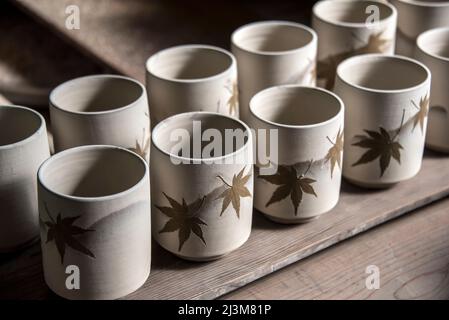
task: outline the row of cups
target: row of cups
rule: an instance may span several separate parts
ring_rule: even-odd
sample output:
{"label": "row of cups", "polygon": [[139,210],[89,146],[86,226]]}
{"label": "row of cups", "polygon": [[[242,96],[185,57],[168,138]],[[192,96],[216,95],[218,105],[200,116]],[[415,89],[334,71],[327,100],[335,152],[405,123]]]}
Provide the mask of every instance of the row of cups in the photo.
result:
{"label": "row of cups", "polygon": [[[341,62],[331,57],[334,71],[326,64],[316,63],[317,46],[337,19],[351,19],[347,26],[356,38],[372,39],[366,24],[354,21],[366,16],[366,5],[374,2],[386,12],[381,21],[389,21],[396,11],[391,5],[373,1],[324,0],[315,5],[314,31],[300,24],[276,21],[254,23],[238,29],[232,36],[233,54],[216,47],[193,45],[176,47],[158,52],[147,61],[147,88],[131,78],[106,75],[80,78],[61,84],[50,95],[50,114],[56,154],[50,157],[44,120],[38,113],[24,107],[6,106],[0,108],[0,203],[2,218],[0,251],[7,251],[27,244],[35,238],[39,220],[45,279],[52,291],[66,298],[116,298],[132,292],[144,283],[150,271],[151,251],[151,234],[162,247],[185,259],[201,261],[218,258],[240,247],[250,236],[253,206],[273,220],[284,223],[306,222],[330,210],[338,203],[342,171],[347,179],[361,186],[374,187],[388,186],[414,176],[420,169],[425,138],[431,79],[429,66],[433,73],[431,101],[443,94],[438,110],[446,109],[443,66],[447,68],[446,47],[449,42],[449,31],[442,29],[430,31],[418,39],[417,56],[424,64],[410,58],[367,53],[377,50],[365,49],[347,54]],[[209,158],[191,153],[173,152],[194,145],[196,139],[173,140],[173,132],[183,132],[195,138],[196,122],[200,123],[199,133],[202,138],[210,128],[224,137],[229,129],[242,131],[245,138],[233,144],[231,149],[212,154]],[[266,150],[277,150],[277,161],[262,163],[259,158],[260,137],[255,133],[261,130],[277,133],[277,140],[266,139]],[[70,290],[66,285],[66,267],[76,265],[81,273],[80,290]],[[331,80],[334,92],[313,86],[322,69],[332,71],[336,78],[324,77],[324,87]],[[432,134],[447,144],[447,120],[441,115],[436,118],[442,125]],[[340,30],[324,42],[340,44],[335,38],[344,32]],[[335,55],[323,53],[319,44],[318,59]],[[261,172],[275,165],[276,171],[268,175]],[[210,138],[198,144],[201,151],[205,149]],[[338,3],[342,6],[341,10],[328,10]],[[358,34],[356,24],[365,31]],[[150,136],[150,116],[153,129]]]}

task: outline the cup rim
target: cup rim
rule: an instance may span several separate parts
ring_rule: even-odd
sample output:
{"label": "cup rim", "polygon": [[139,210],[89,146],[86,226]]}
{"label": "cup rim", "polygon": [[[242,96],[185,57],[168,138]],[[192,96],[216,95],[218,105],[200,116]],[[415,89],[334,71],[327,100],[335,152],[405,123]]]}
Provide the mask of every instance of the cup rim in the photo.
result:
{"label": "cup rim", "polygon": [[[345,109],[343,100],[337,95],[331,91],[323,88],[318,87],[301,85],[290,84],[288,85],[280,85],[267,88],[259,92],[253,96],[249,103],[250,114],[254,117],[260,121],[277,127],[291,129],[306,129],[319,127],[324,126],[334,121],[339,118]],[[285,88],[289,88],[306,89],[312,91],[317,91],[323,94],[328,95],[336,99],[340,107],[338,112],[330,118],[324,121],[312,124],[302,125],[294,125],[284,124],[265,119],[256,114],[253,109],[255,108],[254,103],[255,99],[264,94],[268,92],[278,90]]]}
{"label": "cup rim", "polygon": [[409,0],[394,0],[405,4],[412,5],[426,7],[448,7],[449,5],[449,1],[441,2],[436,2],[438,1],[433,2],[429,1]]}
{"label": "cup rim", "polygon": [[31,113],[35,116],[40,120],[40,124],[38,128],[34,132],[23,139],[13,143],[2,145],[0,145],[0,151],[15,148],[21,146],[30,142],[34,140],[45,130],[46,130],[46,123],[44,118],[41,114],[34,110],[30,108],[21,106],[13,105],[0,105],[0,109],[5,107],[11,109],[20,109]]}
{"label": "cup rim", "polygon": [[[37,173],[38,181],[39,185],[48,192],[61,198],[73,201],[82,202],[97,202],[111,200],[124,197],[139,188],[146,180],[149,174],[149,169],[147,164],[143,159],[133,152],[125,148],[111,145],[84,145],[64,150],[55,154],[43,162],[40,166]],[[123,191],[109,195],[94,197],[86,197],[69,195],[57,191],[47,186],[44,182],[43,176],[45,169],[55,161],[61,158],[85,150],[115,150],[121,152],[129,153],[131,155],[143,164],[145,169],[143,174],[139,181],[129,188]]]}
{"label": "cup rim", "polygon": [[[263,21],[258,21],[246,24],[237,28],[238,29],[234,30],[231,36],[231,43],[237,48],[242,51],[253,54],[264,56],[275,56],[293,54],[298,53],[305,50],[312,45],[317,42],[318,37],[316,31],[309,27],[305,25],[298,23],[290,21],[282,20],[265,20]],[[254,50],[242,47],[241,45],[237,43],[236,38],[238,34],[248,28],[262,25],[271,25],[286,26],[295,27],[307,32],[313,37],[309,42],[304,45],[300,47],[288,50],[276,51],[272,51]]]}
{"label": "cup rim", "polygon": [[[62,83],[53,89],[50,93],[49,99],[51,107],[63,112],[74,115],[87,116],[97,116],[101,115],[112,114],[118,112],[124,111],[133,107],[140,103],[145,97],[146,90],[144,86],[138,81],[132,78],[124,76],[112,74],[99,74],[97,75],[89,75],[75,78]],[[99,111],[79,111],[69,110],[58,105],[55,101],[55,95],[59,93],[59,91],[65,89],[65,87],[77,82],[79,82],[90,79],[106,79],[104,78],[125,80],[131,82],[139,87],[142,91],[139,97],[130,103],[126,105],[120,107],[107,110]]]}
{"label": "cup rim", "polygon": [[[192,111],[190,112],[180,113],[169,117],[161,121],[153,128],[151,136],[151,143],[158,151],[171,158],[179,160],[185,162],[196,162],[201,163],[218,161],[235,156],[244,151],[249,146],[251,139],[251,131],[247,124],[239,119],[226,115],[214,112],[200,111]],[[244,145],[238,149],[230,153],[217,157],[201,158],[185,157],[174,154],[166,151],[157,144],[155,140],[156,132],[169,121],[172,121],[178,118],[190,118],[196,115],[212,115],[220,118],[225,118],[235,122],[242,126],[247,133],[248,131],[248,138]]]}
{"label": "cup rim", "polygon": [[[174,46],[167,48],[161,50],[155,53],[148,58],[145,64],[146,72],[150,75],[160,80],[167,81],[175,83],[198,83],[210,81],[220,78],[228,73],[233,69],[236,64],[236,60],[233,54],[227,50],[216,46],[200,44],[189,44],[183,45]],[[160,75],[153,72],[152,67],[156,58],[160,54],[166,53],[170,51],[180,50],[181,49],[196,49],[209,50],[217,52],[226,56],[230,59],[230,63],[228,67],[224,70],[216,74],[209,76],[190,79],[182,79],[171,77],[165,77]]]}
{"label": "cup rim", "polygon": [[[336,21],[325,19],[317,13],[318,8],[324,3],[332,3],[336,1],[330,0],[321,0],[316,2],[312,8],[312,13],[313,17],[323,23],[328,24],[339,27],[356,28],[362,28],[360,27],[366,28],[366,22],[352,22]],[[388,2],[384,2],[380,0],[362,0],[358,1],[348,0],[341,0],[338,2],[345,2],[349,3],[356,2],[375,2],[382,6],[389,8],[393,12],[389,16],[379,20],[377,23],[373,23],[373,27],[379,24],[384,23],[392,19],[397,20],[397,10],[392,4]]]}
{"label": "cup rim", "polygon": [[[403,93],[413,91],[421,87],[428,82],[431,78],[431,74],[429,69],[422,63],[414,59],[400,55],[396,55],[380,54],[375,53],[373,54],[365,54],[353,56],[345,60],[338,65],[336,72],[336,77],[346,85],[357,89],[362,91],[374,93]],[[416,85],[405,88],[397,89],[379,89],[371,88],[363,86],[349,82],[341,76],[342,69],[348,65],[357,63],[359,61],[367,58],[374,59],[382,58],[385,59],[392,59],[406,61],[416,65],[423,69],[426,73],[426,78],[422,81]]]}
{"label": "cup rim", "polygon": [[[438,60],[442,61],[449,62],[449,57],[447,57],[437,54],[431,52],[423,46],[425,45],[421,42],[423,42],[427,36],[428,36],[439,33],[447,33],[449,36],[449,27],[439,27],[441,28],[436,28],[428,30],[424,32],[419,35],[416,41],[416,45],[419,50],[424,54]],[[449,5],[449,0],[448,3]]]}

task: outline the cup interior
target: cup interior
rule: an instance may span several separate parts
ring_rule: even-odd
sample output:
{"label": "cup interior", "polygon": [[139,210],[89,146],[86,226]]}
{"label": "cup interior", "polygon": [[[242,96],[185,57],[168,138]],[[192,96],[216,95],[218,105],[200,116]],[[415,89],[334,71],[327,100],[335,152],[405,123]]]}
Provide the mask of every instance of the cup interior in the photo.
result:
{"label": "cup interior", "polygon": [[144,88],[137,82],[128,78],[112,76],[89,76],[72,80],[62,84],[51,93],[50,98],[52,105],[68,112],[101,112],[108,111],[125,107],[135,102],[144,95]]}
{"label": "cup interior", "polygon": [[145,176],[147,170],[143,160],[134,154],[126,150],[118,148],[103,146],[90,146],[71,149],[57,154],[46,161],[41,167],[38,174],[41,184],[51,191],[61,195],[76,197],[89,198],[108,196],[123,192],[138,184]]}
{"label": "cup interior", "polygon": [[253,115],[262,120],[276,125],[297,126],[304,126],[320,124],[334,118],[342,109],[342,103],[336,96],[329,92],[322,89],[309,87],[291,86],[280,86],[267,89],[257,94],[250,102],[250,108]]}
{"label": "cup interior", "polygon": [[43,123],[43,119],[36,113],[26,108],[10,106],[0,106],[0,147],[3,146],[13,144],[21,141],[31,136],[39,130]]}
{"label": "cup interior", "polygon": [[147,71],[159,78],[173,81],[180,80],[191,80],[207,78],[220,74],[232,67],[233,59],[231,55],[223,50],[218,48],[203,46],[178,46],[161,51],[150,58],[147,63]]}
{"label": "cup interior", "polygon": [[417,44],[420,50],[430,55],[438,58],[443,59],[449,60],[449,28],[443,28],[439,29],[436,29],[426,32],[419,36],[417,40]]}
{"label": "cup interior", "polygon": [[370,6],[376,6],[379,10],[379,19],[382,20],[386,19],[393,15],[394,11],[391,6],[377,1],[369,1],[361,0],[363,1],[343,0],[338,1],[330,0],[318,2],[314,8],[314,15],[321,20],[334,24],[366,24],[368,18],[373,12],[366,10]]}
{"label": "cup interior", "polygon": [[360,55],[348,59],[339,65],[337,72],[338,77],[348,84],[368,90],[378,90],[389,91],[410,89],[424,83],[430,76],[428,70],[421,64],[414,60],[397,56],[375,55]]}
{"label": "cup interior", "polygon": [[[155,127],[152,134],[152,142],[161,151],[171,156],[206,160],[217,157],[224,157],[240,150],[248,143],[249,132],[247,127],[241,122],[233,118],[213,113],[194,112],[192,113],[185,113],[168,118],[164,120]],[[205,148],[212,143],[220,146],[222,146],[206,152]]]}
{"label": "cup interior", "polygon": [[239,29],[233,34],[232,39],[233,43],[244,50],[257,53],[273,53],[298,49],[303,47],[312,42],[314,35],[309,29],[299,24],[284,22],[260,22],[247,25]]}

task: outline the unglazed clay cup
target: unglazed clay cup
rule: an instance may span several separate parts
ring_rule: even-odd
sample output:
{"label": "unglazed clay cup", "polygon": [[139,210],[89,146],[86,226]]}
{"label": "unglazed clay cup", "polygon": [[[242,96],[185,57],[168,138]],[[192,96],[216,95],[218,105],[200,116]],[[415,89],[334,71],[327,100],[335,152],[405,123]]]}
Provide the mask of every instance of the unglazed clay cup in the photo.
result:
{"label": "unglazed clay cup", "polygon": [[416,38],[425,31],[435,28],[449,26],[449,1],[435,0],[391,0],[391,3],[397,8],[398,14],[398,25],[396,51],[399,54],[413,57],[415,48]]}
{"label": "unglazed clay cup", "polygon": [[0,106],[0,253],[9,252],[24,246],[38,238],[39,234],[36,174],[41,163],[50,156],[46,130],[45,120],[39,113],[28,108],[10,105]]}
{"label": "unglazed clay cup", "polygon": [[146,65],[146,82],[150,103],[152,127],[161,121],[170,116],[185,112],[198,111],[204,111],[215,112],[236,117],[239,116],[237,73],[235,58],[231,53],[218,47],[203,45],[182,45],[159,51],[148,59]]}
{"label": "unglazed clay cup", "polygon": [[[191,112],[170,117],[160,122],[154,129],[152,135],[151,177],[152,181],[152,222],[154,238],[163,248],[182,258],[195,261],[205,261],[219,258],[236,249],[245,243],[251,232],[253,205],[253,185],[252,136],[246,124],[232,117],[209,112]],[[217,147],[211,149],[211,143],[215,143]],[[234,133],[236,139],[231,138]]]}
{"label": "unglazed clay cup", "polygon": [[344,101],[346,109],[345,140],[345,155],[343,167],[343,176],[351,182],[364,187],[371,187],[375,188],[386,187],[413,177],[418,173],[421,167],[427,123],[431,77],[429,69],[420,62],[406,57],[372,54],[358,56],[350,58],[341,63],[337,70],[337,78],[334,91]]}
{"label": "unglazed clay cup", "polygon": [[231,37],[232,51],[237,60],[241,119],[247,121],[249,114],[249,101],[258,92],[264,89],[275,85],[292,84],[315,85],[317,44],[317,37],[315,31],[308,27],[301,24],[284,21],[263,21],[245,25],[235,30]]}
{"label": "unglazed clay cup", "polygon": [[[318,57],[317,70],[318,84],[329,89],[333,88],[335,80],[335,74],[338,64],[347,58],[356,55],[370,53],[376,53],[393,54],[395,46],[395,38],[397,19],[397,11],[390,3],[379,1],[355,0],[324,0],[316,3],[313,8],[312,26],[318,35]],[[379,13],[379,20],[375,23],[371,22],[373,11]]]}
{"label": "unglazed clay cup", "polygon": [[[278,156],[277,163],[270,162],[274,172],[268,174],[260,169],[256,170],[254,207],[274,221],[282,223],[298,223],[305,222],[318,217],[322,214],[331,210],[338,203],[341,180],[341,171],[343,152],[344,106],[340,98],[331,92],[324,89],[304,86],[289,86],[271,87],[260,92],[254,96],[250,103],[251,117],[248,124],[254,131],[258,148],[262,147],[261,139],[263,134],[277,130],[278,140],[272,141],[266,138],[270,154],[277,152]],[[263,163],[258,159],[257,164]]]}
{"label": "unglazed clay cup", "polygon": [[146,280],[150,272],[151,252],[151,229],[149,171],[146,162],[134,153],[120,147],[92,145],[73,148],[56,154],[42,164],[38,173],[38,193],[44,277],[47,284],[56,294],[68,299],[115,299],[126,295],[138,289]]}
{"label": "unglazed clay cup", "polygon": [[449,151],[449,58],[449,27],[429,30],[418,36],[415,57],[429,68],[432,74],[432,88],[430,96],[430,106],[428,120],[428,126],[426,138],[426,146],[431,149],[448,153]]}
{"label": "unglazed clay cup", "polygon": [[126,148],[138,154],[148,161],[149,157],[150,133],[150,122],[146,90],[142,84],[130,78],[113,75],[93,75],[74,79],[60,85],[50,93],[50,112],[52,129],[54,137],[54,146],[56,152],[82,145],[113,145]]}

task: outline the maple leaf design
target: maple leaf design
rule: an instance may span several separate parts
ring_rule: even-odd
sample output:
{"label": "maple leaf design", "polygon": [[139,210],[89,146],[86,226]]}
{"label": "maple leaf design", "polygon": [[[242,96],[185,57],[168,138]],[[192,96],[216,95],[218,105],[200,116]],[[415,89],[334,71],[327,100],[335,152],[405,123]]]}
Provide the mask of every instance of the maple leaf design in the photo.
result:
{"label": "maple leaf design", "polygon": [[169,196],[165,192],[163,194],[170,204],[170,207],[154,205],[161,213],[170,218],[159,232],[160,233],[166,233],[178,231],[179,246],[177,251],[181,251],[184,244],[189,238],[192,232],[206,245],[206,242],[203,235],[202,225],[207,226],[207,224],[201,219],[195,216],[202,207],[206,198],[206,196],[199,198],[190,204],[187,204],[184,198],[182,199],[182,203],[177,202],[177,201]]}
{"label": "maple leaf design", "polygon": [[227,105],[229,109],[229,113],[230,115],[238,113],[237,112],[237,111],[239,103],[238,85],[236,81],[234,81],[231,86],[227,86],[226,88],[229,92],[231,95],[228,100],[227,103]]}
{"label": "maple leaf design", "polygon": [[356,166],[369,163],[379,158],[380,172],[380,176],[381,178],[389,165],[392,158],[396,160],[400,165],[401,161],[401,155],[400,151],[404,147],[396,140],[401,130],[404,119],[404,111],[402,117],[401,124],[395,135],[391,136],[389,132],[382,127],[379,127],[379,131],[364,130],[366,135],[355,136],[360,140],[351,145],[356,146],[366,149],[369,149],[351,166]]}
{"label": "maple leaf design", "polygon": [[221,216],[230,204],[231,202],[233,207],[238,218],[240,218],[240,198],[245,197],[250,197],[252,196],[250,192],[245,185],[251,177],[251,173],[246,174],[248,175],[243,176],[246,167],[244,167],[237,175],[233,174],[232,184],[227,183],[222,176],[217,176],[223,183],[225,187],[225,191],[224,191],[215,199],[217,200],[223,198],[222,209],[220,215]]}
{"label": "maple leaf design", "polygon": [[427,117],[429,109],[429,96],[427,93],[425,96],[420,99],[419,106],[417,106],[415,102],[413,100],[411,101],[414,106],[418,109],[418,111],[413,118],[413,126],[412,131],[414,130],[418,123],[419,123],[421,130],[422,133],[424,133],[424,126],[425,118]]}
{"label": "maple leaf design", "polygon": [[144,159],[148,159],[147,158],[149,152],[150,142],[150,137],[146,137],[146,131],[144,128],[143,131],[142,143],[139,143],[138,139],[137,141],[136,139],[136,143],[135,147],[131,148],[129,149],[134,152],[140,156]]}
{"label": "maple leaf design", "polygon": [[384,53],[386,50],[391,44],[392,40],[387,38],[384,38],[383,35],[385,31],[380,31],[382,32],[374,33],[369,35],[368,42],[363,46],[355,51],[355,54],[378,53]]}
{"label": "maple leaf design", "polygon": [[325,88],[330,90],[333,89],[335,81],[337,67],[342,61],[351,56],[352,51],[349,51],[329,56],[326,58],[317,62],[317,78],[325,80]]}
{"label": "maple leaf design", "polygon": [[294,209],[295,216],[297,216],[299,206],[303,199],[303,194],[305,193],[318,197],[312,185],[317,181],[306,176],[311,167],[313,161],[310,161],[308,168],[304,173],[298,176],[297,171],[294,166],[287,166],[279,165],[277,174],[271,175],[259,175],[258,177],[270,183],[278,186],[265,206],[267,207],[274,203],[278,202],[290,196]]}
{"label": "maple leaf design", "polygon": [[338,167],[341,169],[342,154],[344,145],[344,133],[340,128],[338,131],[336,138],[334,143],[328,136],[327,138],[329,142],[333,145],[328,151],[327,156],[326,154],[325,161],[326,163],[330,161],[331,165],[330,167],[331,171],[331,179],[333,176],[333,172],[336,164],[338,164]]}
{"label": "maple leaf design", "polygon": [[[367,53],[384,53],[387,45],[390,46],[393,40],[389,39],[383,38],[384,31],[380,32],[371,34],[368,39],[368,41],[365,45],[358,49],[353,49],[339,53],[340,54],[331,55],[326,58],[319,61],[317,67],[318,73],[317,75],[319,79],[325,79],[325,88],[330,90],[333,89],[334,84],[336,75],[336,70],[339,64],[344,60],[352,56]],[[355,34],[352,36],[361,42],[365,43],[366,42],[357,38]]]}
{"label": "maple leaf design", "polygon": [[44,203],[45,210],[50,221],[44,221],[40,219],[41,226],[47,226],[47,235],[46,244],[52,241],[54,241],[62,262],[63,265],[66,248],[66,246],[93,258],[95,258],[95,255],[78,241],[74,236],[83,234],[87,232],[92,232],[96,230],[86,229],[73,225],[74,223],[81,216],[62,218],[61,213],[58,213],[56,221],[52,218],[46,203]]}

